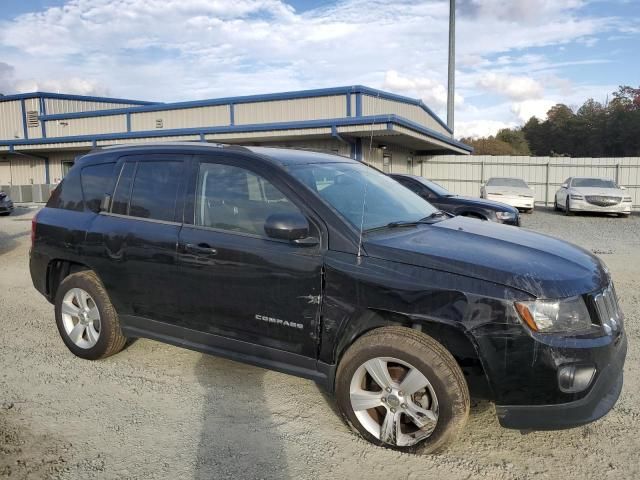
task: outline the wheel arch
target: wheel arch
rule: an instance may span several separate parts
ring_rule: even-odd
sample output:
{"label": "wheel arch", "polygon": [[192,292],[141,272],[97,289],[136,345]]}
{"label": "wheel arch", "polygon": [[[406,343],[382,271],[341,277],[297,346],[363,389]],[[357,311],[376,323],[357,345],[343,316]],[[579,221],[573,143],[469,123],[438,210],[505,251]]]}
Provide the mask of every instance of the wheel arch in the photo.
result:
{"label": "wheel arch", "polygon": [[54,301],[59,285],[64,279],[70,275],[81,271],[92,270],[90,267],[82,263],[59,258],[57,259],[50,260],[47,266],[46,283],[46,293],[47,297],[50,301]]}
{"label": "wheel arch", "polygon": [[336,367],[349,347],[365,334],[381,327],[390,326],[401,326],[419,331],[433,338],[446,348],[453,356],[463,372],[470,391],[475,398],[492,399],[493,394],[475,342],[465,331],[462,326],[451,321],[432,318],[427,319],[409,314],[377,309],[369,309],[361,315],[351,320],[342,333],[336,346],[334,359]]}

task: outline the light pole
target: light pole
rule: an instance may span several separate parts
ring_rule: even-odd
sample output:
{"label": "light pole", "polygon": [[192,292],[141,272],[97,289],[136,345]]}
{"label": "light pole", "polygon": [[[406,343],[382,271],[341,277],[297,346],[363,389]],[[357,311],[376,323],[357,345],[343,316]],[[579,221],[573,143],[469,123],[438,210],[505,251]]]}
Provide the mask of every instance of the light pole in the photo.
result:
{"label": "light pole", "polygon": [[447,125],[453,132],[454,128],[454,106],[455,84],[455,0],[450,0],[449,29],[448,67],[448,82],[447,105]]}

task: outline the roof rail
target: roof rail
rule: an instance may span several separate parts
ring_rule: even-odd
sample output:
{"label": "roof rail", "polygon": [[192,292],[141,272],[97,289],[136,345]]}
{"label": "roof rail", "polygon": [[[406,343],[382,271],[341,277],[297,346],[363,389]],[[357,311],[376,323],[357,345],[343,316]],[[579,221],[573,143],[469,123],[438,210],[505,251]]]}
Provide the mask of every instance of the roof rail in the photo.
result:
{"label": "roof rail", "polygon": [[94,147],[89,153],[107,150],[140,147],[167,146],[199,146],[217,148],[223,148],[230,145],[214,142],[210,142],[199,140],[192,140],[188,141],[170,141],[162,142],[162,141],[131,143],[124,143]]}

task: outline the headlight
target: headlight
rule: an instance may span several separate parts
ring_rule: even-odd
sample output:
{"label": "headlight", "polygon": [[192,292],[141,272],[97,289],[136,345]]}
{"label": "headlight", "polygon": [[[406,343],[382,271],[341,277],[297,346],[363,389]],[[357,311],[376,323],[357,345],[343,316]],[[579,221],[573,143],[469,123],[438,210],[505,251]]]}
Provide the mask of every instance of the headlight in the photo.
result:
{"label": "headlight", "polygon": [[590,315],[582,298],[578,296],[560,300],[539,300],[528,302],[516,302],[515,306],[522,319],[531,330],[542,333],[575,333],[580,332],[585,333],[591,329],[592,325]]}
{"label": "headlight", "polygon": [[571,199],[578,200],[582,200],[585,198],[582,195],[572,194],[570,196]]}
{"label": "headlight", "polygon": [[515,213],[511,212],[502,211],[498,211],[497,213],[496,211],[496,217],[500,220],[511,220],[515,219],[516,215]]}

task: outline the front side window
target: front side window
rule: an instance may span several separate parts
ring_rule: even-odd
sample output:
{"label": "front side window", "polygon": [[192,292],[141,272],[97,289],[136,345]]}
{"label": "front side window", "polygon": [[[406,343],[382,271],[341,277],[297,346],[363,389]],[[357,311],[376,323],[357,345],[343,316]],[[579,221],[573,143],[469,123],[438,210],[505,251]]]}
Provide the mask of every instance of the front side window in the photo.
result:
{"label": "front side window", "polygon": [[358,163],[327,163],[292,166],[290,172],[357,229],[362,225],[364,230],[382,227],[392,222],[403,221],[418,221],[438,211],[432,205],[388,176],[381,173],[377,170]]}
{"label": "front side window", "polygon": [[265,236],[264,225],[270,215],[278,213],[300,213],[299,209],[278,189],[271,183],[262,177],[244,168],[224,164],[202,163],[199,169],[196,197],[194,223],[201,226],[255,235]]}

